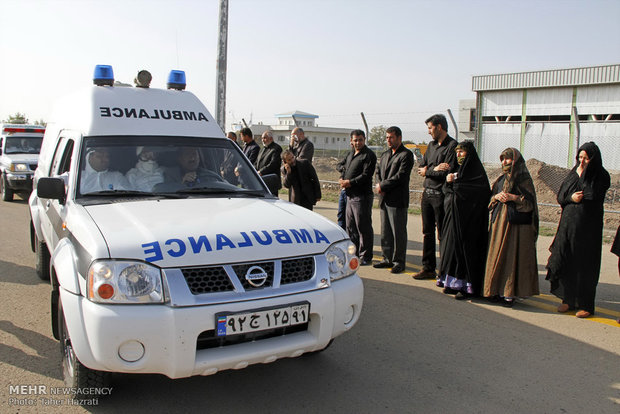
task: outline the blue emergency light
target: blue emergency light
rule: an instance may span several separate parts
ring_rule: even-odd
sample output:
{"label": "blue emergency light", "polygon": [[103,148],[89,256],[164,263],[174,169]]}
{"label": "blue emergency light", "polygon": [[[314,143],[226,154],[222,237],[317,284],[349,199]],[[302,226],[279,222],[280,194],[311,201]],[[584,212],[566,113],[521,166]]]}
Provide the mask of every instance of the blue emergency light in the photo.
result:
{"label": "blue emergency light", "polygon": [[112,66],[108,65],[96,65],[93,78],[93,83],[98,86],[113,86],[114,82],[114,76]]}
{"label": "blue emergency light", "polygon": [[167,89],[184,90],[186,86],[186,79],[185,72],[180,70],[171,70],[168,78]]}

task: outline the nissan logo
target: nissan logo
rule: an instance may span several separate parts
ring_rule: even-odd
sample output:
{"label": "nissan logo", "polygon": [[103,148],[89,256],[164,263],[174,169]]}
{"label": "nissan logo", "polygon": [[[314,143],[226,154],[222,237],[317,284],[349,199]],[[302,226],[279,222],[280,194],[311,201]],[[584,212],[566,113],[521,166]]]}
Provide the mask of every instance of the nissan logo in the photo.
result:
{"label": "nissan logo", "polygon": [[264,269],[259,266],[251,266],[247,271],[245,275],[245,279],[254,287],[260,287],[264,285],[268,277],[267,273]]}

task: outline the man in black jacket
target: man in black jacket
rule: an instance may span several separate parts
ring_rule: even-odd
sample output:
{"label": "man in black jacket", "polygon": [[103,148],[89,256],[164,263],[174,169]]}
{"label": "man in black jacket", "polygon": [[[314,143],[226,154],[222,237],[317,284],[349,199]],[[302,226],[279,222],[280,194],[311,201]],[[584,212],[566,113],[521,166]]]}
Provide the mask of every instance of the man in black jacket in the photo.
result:
{"label": "man in black jacket", "polygon": [[314,151],[314,145],[310,140],[306,138],[303,129],[299,127],[297,127],[292,130],[291,134],[290,145],[290,150],[297,159],[305,159],[312,163]]}
{"label": "man in black jacket", "polygon": [[373,200],[372,181],[377,161],[375,153],[365,145],[365,133],[359,129],[351,132],[351,141],[354,150],[349,153],[345,159],[343,171],[339,183],[346,193],[347,198],[346,205],[346,229],[352,242],[356,245],[357,252],[362,266],[371,264],[373,255],[373,243],[374,233],[372,225],[372,204]]}
{"label": "man in black jacket", "polygon": [[[345,189],[342,187],[339,196],[338,204],[337,219],[338,225],[346,231],[346,211],[347,197]],[[341,177],[345,169],[345,165],[347,158],[349,154],[348,154],[340,161],[339,161],[335,169],[340,173]],[[351,150],[354,151],[353,144],[350,140]]]}
{"label": "man in black jacket", "polygon": [[408,206],[409,202],[409,188],[410,176],[414,161],[413,153],[402,145],[402,133],[399,127],[393,126],[386,130],[386,138],[388,149],[381,156],[377,170],[377,183],[375,190],[378,195],[381,215],[381,244],[383,257],[382,261],[372,266],[376,268],[392,268],[391,273],[400,273],[405,270],[406,260]]}
{"label": "man in black jacket", "polygon": [[436,114],[426,120],[428,131],[432,138],[418,170],[418,174],[425,177],[423,186],[424,190],[421,201],[421,208],[423,240],[422,270],[413,276],[414,279],[431,279],[436,277],[436,255],[435,228],[437,228],[437,237],[441,243],[444,214],[444,196],[442,190],[447,174],[456,167],[456,150],[457,142],[448,135],[448,127],[446,118],[441,114]]}
{"label": "man in black jacket", "polygon": [[282,159],[284,163],[284,167],[282,168],[283,182],[284,187],[289,188],[289,201],[311,210],[316,203],[321,199],[321,191],[319,181],[315,170],[311,163],[305,159],[296,159],[291,150],[287,150],[282,153]]}
{"label": "man in black jacket", "polygon": [[[278,188],[281,188],[280,171],[282,161],[281,156],[282,150],[281,146],[274,142],[272,132],[268,130],[263,133],[261,137],[263,144],[263,148],[261,148],[258,154],[257,159],[254,165],[259,175],[263,176],[270,174],[276,174],[280,183]],[[277,190],[273,195],[277,195]]]}
{"label": "man in black jacket", "polygon": [[250,161],[253,166],[255,163],[260,149],[258,145],[254,140],[252,131],[248,127],[241,129],[240,133],[242,141],[244,142],[243,152]]}
{"label": "man in black jacket", "polygon": [[[260,148],[256,142],[254,141],[253,134],[250,128],[244,127],[240,132],[241,139],[244,143],[243,152],[250,162],[250,164],[254,167]],[[237,176],[241,185],[244,186],[244,179],[250,172],[246,170],[242,164],[238,164],[234,170],[235,175]]]}

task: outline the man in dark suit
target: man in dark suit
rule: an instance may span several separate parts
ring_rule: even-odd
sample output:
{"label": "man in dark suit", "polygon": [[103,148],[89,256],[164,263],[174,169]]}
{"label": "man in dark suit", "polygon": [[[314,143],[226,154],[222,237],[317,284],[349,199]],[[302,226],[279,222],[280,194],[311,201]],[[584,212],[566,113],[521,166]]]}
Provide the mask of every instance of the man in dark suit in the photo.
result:
{"label": "man in dark suit", "polygon": [[290,146],[290,150],[297,159],[305,159],[312,163],[314,151],[314,145],[310,140],[306,138],[303,129],[299,127],[297,127],[292,130],[291,135]]}
{"label": "man in dark suit", "polygon": [[253,166],[255,163],[260,149],[258,145],[254,140],[252,131],[248,127],[241,129],[240,133],[242,141],[244,142],[243,152],[250,161]]}
{"label": "man in dark suit", "polygon": [[316,203],[321,199],[321,191],[318,177],[314,168],[307,159],[296,159],[291,150],[287,150],[282,153],[282,159],[284,163],[284,167],[282,168],[283,182],[284,187],[289,188],[289,201],[311,210]]}
{"label": "man in dark suit", "polygon": [[[243,152],[250,162],[250,164],[254,167],[260,148],[256,142],[254,141],[253,134],[250,128],[244,127],[240,132],[241,139],[244,143]],[[235,175],[237,176],[241,185],[244,186],[243,181],[245,176],[249,173],[242,164],[238,164],[234,170]]]}
{"label": "man in dark suit", "polygon": [[[276,174],[280,181],[280,170],[282,162],[281,156],[282,150],[281,146],[274,142],[272,132],[268,130],[263,133],[261,138],[263,143],[263,148],[260,149],[256,162],[254,165],[259,175],[263,176],[270,174]],[[277,195],[277,190],[273,195]],[[281,184],[277,188],[281,188]]]}
{"label": "man in dark suit", "polygon": [[357,254],[360,259],[360,265],[364,266],[372,264],[374,231],[372,225],[372,205],[373,201],[372,182],[377,160],[376,155],[365,144],[365,133],[360,129],[351,131],[351,142],[354,149],[345,157],[344,168],[339,183],[346,193],[347,198],[346,205],[346,229],[352,242],[356,245]]}
{"label": "man in dark suit", "polygon": [[379,197],[379,201],[381,217],[381,243],[383,260],[372,266],[376,268],[392,268],[390,273],[400,273],[404,271],[406,263],[407,225],[409,198],[409,189],[410,175],[414,162],[413,153],[402,145],[402,133],[399,127],[393,126],[386,130],[386,138],[388,149],[381,156],[376,176],[378,182],[374,188]]}

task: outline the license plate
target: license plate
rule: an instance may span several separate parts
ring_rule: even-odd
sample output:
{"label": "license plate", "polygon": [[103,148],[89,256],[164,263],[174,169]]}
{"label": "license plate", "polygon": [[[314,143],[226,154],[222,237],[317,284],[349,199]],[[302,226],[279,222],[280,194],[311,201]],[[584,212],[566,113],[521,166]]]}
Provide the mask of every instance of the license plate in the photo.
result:
{"label": "license plate", "polygon": [[307,323],[309,319],[309,303],[301,303],[270,309],[263,309],[231,314],[216,314],[217,336],[222,336],[242,334],[259,331]]}

